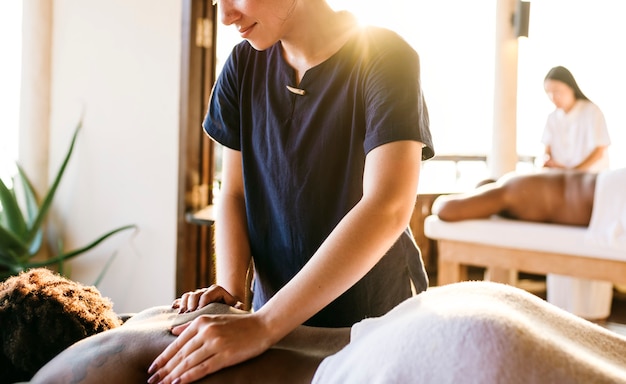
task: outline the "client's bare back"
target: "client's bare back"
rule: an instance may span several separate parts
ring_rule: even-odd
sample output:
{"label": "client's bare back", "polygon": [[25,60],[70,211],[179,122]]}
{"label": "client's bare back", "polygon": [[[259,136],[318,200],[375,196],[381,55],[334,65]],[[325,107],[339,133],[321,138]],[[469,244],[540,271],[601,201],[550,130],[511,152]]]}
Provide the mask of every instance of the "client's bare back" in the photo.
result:
{"label": "client's bare back", "polygon": [[595,183],[597,175],[593,173],[574,171],[546,171],[533,174],[509,174],[494,183],[481,186],[473,192],[467,194],[444,196],[437,200],[432,210],[444,221],[455,221],[488,217],[496,214],[505,217],[518,220],[582,226],[587,226],[590,220],[595,190]]}
{"label": "client's bare back", "polygon": [[[244,312],[220,303],[212,303],[193,312],[179,314],[171,307],[156,307],[145,310],[134,316],[122,326],[81,340],[60,354],[42,368],[32,380],[30,384],[104,383],[125,383],[146,382],[149,376],[147,372],[149,365],[175,338],[169,330],[172,326],[186,323],[202,315],[240,314]],[[277,345],[258,357],[208,376],[197,382],[204,384],[247,381],[253,378],[261,376],[269,382],[310,383],[318,364],[326,357],[338,351],[348,343],[350,328],[329,329],[300,326],[280,341]]]}
{"label": "client's bare back", "polygon": [[150,308],[135,315],[123,325],[117,328],[91,336],[76,343],[58,355],[41,369],[31,381],[31,383],[52,384],[80,383],[84,384],[104,382],[147,382],[147,368],[152,360],[176,338],[168,332],[170,327],[189,321],[202,314],[215,314],[228,313],[231,309],[227,306],[212,304],[199,311],[178,315],[175,310],[167,306]]}
{"label": "client's bare back", "polygon": [[535,174],[515,176],[505,181],[502,187],[506,189],[507,202],[506,207],[500,214],[506,217],[527,221],[583,226],[588,226],[591,216],[595,186],[596,174],[586,172],[570,171],[547,171]]}

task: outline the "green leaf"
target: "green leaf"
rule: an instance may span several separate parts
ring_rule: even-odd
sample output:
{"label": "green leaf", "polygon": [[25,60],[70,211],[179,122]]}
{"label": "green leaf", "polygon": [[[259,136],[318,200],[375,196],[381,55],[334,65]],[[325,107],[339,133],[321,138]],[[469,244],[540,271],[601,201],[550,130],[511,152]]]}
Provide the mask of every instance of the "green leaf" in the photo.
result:
{"label": "green leaf", "polygon": [[19,263],[23,256],[28,255],[28,246],[18,237],[13,233],[5,228],[0,226],[0,259],[9,256],[14,263]]}
{"label": "green leaf", "polygon": [[100,237],[94,241],[85,246],[80,248],[54,257],[44,261],[28,263],[29,268],[46,266],[60,262],[64,262],[92,249],[93,248],[109,237],[119,232],[130,229],[136,229],[136,225],[127,225],[113,230],[108,232]]}
{"label": "green leaf", "polygon": [[3,266],[9,268],[13,268],[16,266],[21,266],[21,265],[18,260],[18,258],[14,251],[10,249],[0,249],[0,266]]}
{"label": "green leaf", "polygon": [[5,212],[2,208],[2,204],[0,202],[0,227],[8,227],[8,224]]}
{"label": "green leaf", "polygon": [[5,255],[3,254],[1,259],[0,257],[0,266],[10,270],[21,270],[22,266],[20,265],[22,264],[5,261],[13,258],[13,256],[11,255]]}
{"label": "green leaf", "polygon": [[5,265],[4,263],[0,262],[0,266],[4,266],[8,270],[4,271],[0,271],[0,281],[4,280],[8,277],[15,275],[24,270],[23,266],[17,265]]}
{"label": "green leaf", "polygon": [[27,227],[18,203],[12,190],[8,188],[4,182],[0,178],[0,203],[2,207],[4,219],[6,223],[6,229],[12,232],[19,237],[24,237],[27,233]]}
{"label": "green leaf", "polygon": [[18,164],[17,166],[19,178],[23,188],[26,207],[27,217],[28,218],[27,222],[29,229],[33,228],[32,226],[34,222],[39,211],[38,202],[35,192],[31,182],[25,173],[22,167]]}
{"label": "green leaf", "polygon": [[39,229],[36,233],[35,237],[32,240],[29,246],[28,250],[28,254],[33,256],[39,253],[43,243],[43,236],[44,232],[42,228],[39,228]]}
{"label": "green leaf", "polygon": [[76,139],[82,125],[82,119],[75,129],[69,149],[63,162],[49,190],[44,198],[38,213],[30,229],[28,236],[28,242],[32,241],[36,235],[37,231],[42,224],[51,206],[53,199],[69,161],[75,145]]}
{"label": "green leaf", "polygon": [[16,260],[20,259],[17,254],[13,250],[6,248],[0,248],[0,267],[5,270],[0,271],[0,281],[4,280],[8,276],[14,275],[24,270],[24,266]]}
{"label": "green leaf", "polygon": [[98,287],[100,283],[109,269],[113,262],[117,256],[118,251],[114,251],[109,257],[105,265],[97,277],[94,283],[92,284],[97,287]]}

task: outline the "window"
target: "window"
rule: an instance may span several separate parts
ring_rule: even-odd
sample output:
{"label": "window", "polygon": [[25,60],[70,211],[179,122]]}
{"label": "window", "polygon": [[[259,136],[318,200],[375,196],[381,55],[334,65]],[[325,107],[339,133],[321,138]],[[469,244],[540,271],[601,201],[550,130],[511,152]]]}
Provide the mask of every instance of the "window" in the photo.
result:
{"label": "window", "polygon": [[[429,110],[437,154],[485,155],[490,148],[493,102],[493,76],[495,40],[494,36],[495,0],[472,2],[464,0],[445,1],[433,0],[418,2],[411,0],[388,1],[383,6],[378,2],[364,2],[360,0],[329,0],[329,4],[336,9],[346,9],[356,15],[363,23],[379,25],[392,29],[404,37],[419,53],[421,61],[422,84]],[[453,163],[425,169],[424,176],[432,181],[419,183],[434,188],[448,189],[456,180],[456,171],[446,171],[450,167],[456,167]],[[218,38],[217,50],[218,72],[232,45],[240,40],[233,27],[226,27],[220,24],[217,34]],[[469,164],[459,164],[460,169],[469,169],[486,175],[485,163],[467,162]]]}
{"label": "window", "polygon": [[365,2],[358,0],[335,0],[330,2],[337,9],[347,9],[365,23],[384,26],[395,31],[405,38],[420,55],[422,84],[430,114],[432,131],[437,152],[443,154],[486,154],[490,147],[493,101],[493,81],[495,38],[495,0],[471,2],[465,0],[429,1],[401,0],[387,1],[382,6],[380,2]]}
{"label": "window", "polygon": [[[356,15],[363,23],[379,25],[392,29],[404,37],[420,55],[422,84],[429,110],[432,132],[437,155],[443,155],[446,161],[429,161],[424,164],[420,182],[420,192],[445,192],[470,189],[489,175],[485,158],[491,149],[493,123],[496,9],[498,0],[471,2],[464,0],[423,0],[390,0],[383,3],[359,0],[327,0],[334,9],[346,9]],[[544,151],[540,141],[545,119],[552,107],[543,90],[543,76],[554,65],[563,65],[571,69],[583,90],[605,113],[613,144],[610,149],[612,168],[626,166],[626,151],[621,143],[626,142],[626,130],[617,128],[626,126],[626,116],[620,111],[622,90],[626,88],[626,76],[622,76],[626,61],[620,53],[620,44],[626,34],[626,25],[620,22],[619,3],[609,0],[599,0],[595,2],[573,2],[568,0],[532,1],[531,8],[529,38],[519,40],[517,138],[518,155],[524,160],[518,164],[518,170],[533,170],[533,159]],[[233,44],[240,40],[233,28],[219,26],[218,33],[218,70]]]}
{"label": "window", "polygon": [[337,9],[346,9],[353,13],[365,23],[384,26],[397,32],[409,42],[420,56],[422,86],[429,110],[432,134],[437,155],[443,155],[447,160],[425,162],[420,179],[420,193],[452,191],[466,189],[488,176],[488,170],[485,158],[491,147],[491,130],[493,123],[493,103],[495,52],[495,22],[496,0],[473,2],[462,0],[439,1],[433,0],[416,2],[412,0],[397,0],[385,2],[365,2],[357,0],[335,0],[331,2]]}
{"label": "window", "polygon": [[[392,0],[384,3],[355,0],[328,0],[337,9],[348,9],[365,22],[385,26],[398,32],[408,40],[421,56],[423,86],[431,117],[431,127],[437,153],[448,158],[463,158],[486,155],[490,151],[493,125],[493,103],[495,48],[495,13],[498,0],[471,2],[463,0],[437,1]],[[531,1],[530,29],[529,38],[519,40],[518,73],[517,152],[524,161],[518,163],[518,170],[524,171],[533,169],[533,157],[544,152],[540,141],[546,117],[553,107],[543,91],[543,79],[550,67],[563,64],[572,71],[582,89],[604,111],[612,141],[609,151],[612,169],[626,166],[626,129],[626,116],[621,112],[622,98],[618,96],[626,89],[626,76],[622,75],[626,62],[619,48],[626,34],[626,26],[622,21],[618,3],[611,0],[599,0],[594,2],[563,0]],[[461,161],[425,162],[419,188],[437,191],[468,189],[488,175],[486,164],[479,161]]]}

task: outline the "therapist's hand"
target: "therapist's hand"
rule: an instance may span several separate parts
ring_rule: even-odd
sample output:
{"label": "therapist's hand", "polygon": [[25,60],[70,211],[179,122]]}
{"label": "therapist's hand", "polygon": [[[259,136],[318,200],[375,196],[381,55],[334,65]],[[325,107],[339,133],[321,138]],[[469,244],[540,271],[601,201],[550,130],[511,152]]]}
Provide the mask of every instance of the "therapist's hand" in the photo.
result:
{"label": "therapist's hand", "polygon": [[154,361],[147,372],[151,375],[147,383],[179,384],[190,383],[221,369],[244,361],[263,353],[275,342],[271,337],[271,333],[258,314],[246,314],[244,315],[203,315],[188,323],[173,328],[172,333],[178,336]]}
{"label": "therapist's hand", "polygon": [[244,304],[238,300],[225,289],[222,287],[217,285],[213,285],[207,288],[198,289],[194,291],[185,293],[173,302],[172,308],[177,308],[179,309],[178,313],[190,312],[203,307],[213,302],[223,303],[239,309],[244,309]]}

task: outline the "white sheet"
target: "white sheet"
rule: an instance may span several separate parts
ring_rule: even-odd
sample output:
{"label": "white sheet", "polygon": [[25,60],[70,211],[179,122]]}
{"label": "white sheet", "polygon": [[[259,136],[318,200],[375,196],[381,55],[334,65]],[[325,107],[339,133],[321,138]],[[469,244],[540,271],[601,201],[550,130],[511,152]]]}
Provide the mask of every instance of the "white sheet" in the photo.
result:
{"label": "white sheet", "polygon": [[313,383],[333,384],[366,383],[598,383],[626,383],[626,338],[568,313],[523,290],[506,285],[488,282],[463,282],[433,288],[404,302],[383,317],[365,320],[353,326],[350,344],[338,353],[325,359],[316,372]]}
{"label": "white sheet", "polygon": [[626,253],[622,250],[603,247],[587,243],[585,234],[588,228],[551,224],[537,223],[506,219],[496,216],[489,219],[480,219],[455,222],[444,222],[434,215],[425,218],[424,229],[425,235],[432,239],[444,239],[506,247],[515,249],[541,251],[568,254],[586,257],[619,260],[626,260]]}
{"label": "white sheet", "polygon": [[586,243],[590,245],[623,251],[626,253],[626,168],[621,169],[605,171],[598,174],[594,199],[594,205],[592,213],[591,221],[585,236]]}

